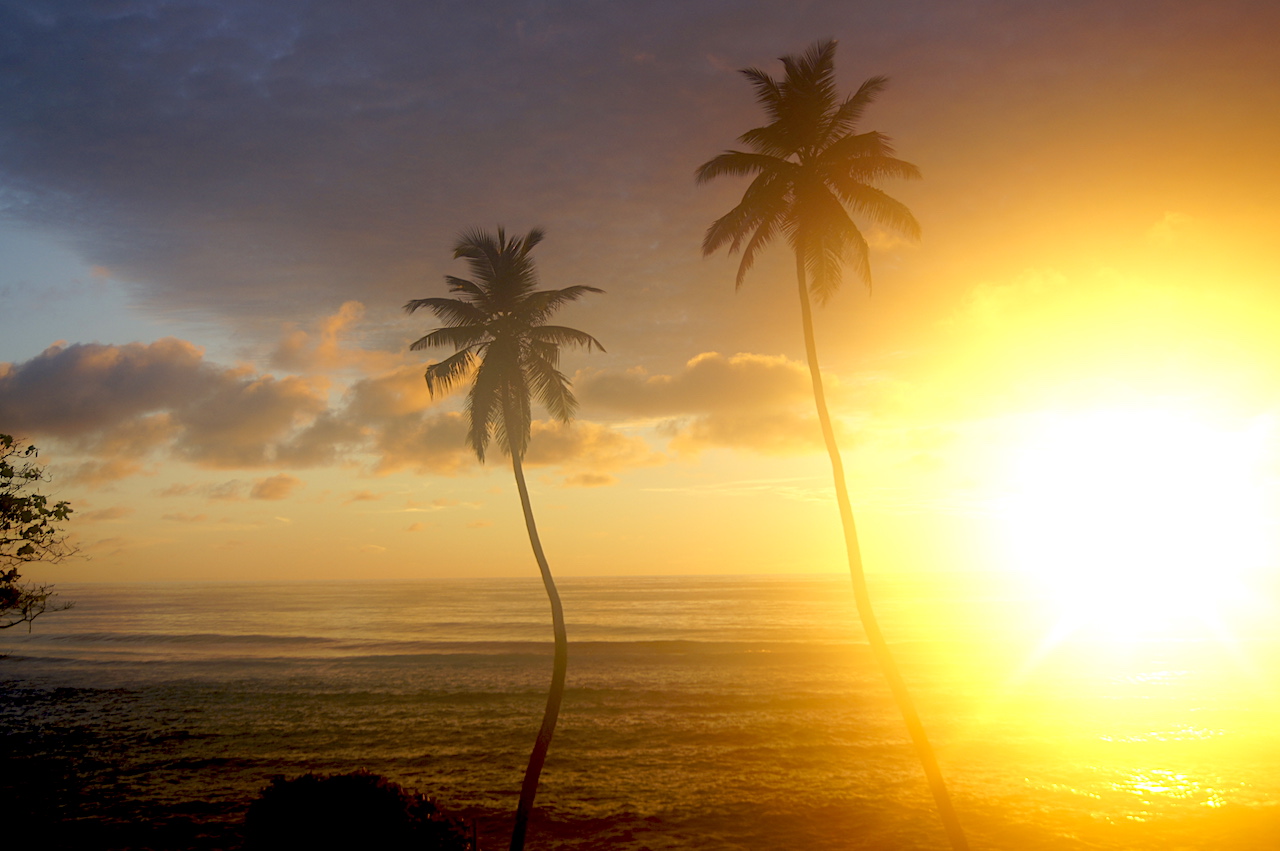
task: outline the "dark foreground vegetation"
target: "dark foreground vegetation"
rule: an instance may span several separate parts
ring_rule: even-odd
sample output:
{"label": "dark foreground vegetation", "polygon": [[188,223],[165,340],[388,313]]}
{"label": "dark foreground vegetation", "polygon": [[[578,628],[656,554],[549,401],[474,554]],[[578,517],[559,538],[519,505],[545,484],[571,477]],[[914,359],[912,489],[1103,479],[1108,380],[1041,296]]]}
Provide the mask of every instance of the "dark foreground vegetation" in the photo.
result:
{"label": "dark foreground vegetation", "polygon": [[474,847],[464,826],[446,817],[431,798],[411,792],[384,777],[364,771],[322,777],[310,773],[290,780],[278,775],[248,809],[245,824],[245,851],[281,851],[292,848],[373,848],[412,851],[470,851]]}
{"label": "dark foreground vegetation", "polygon": [[365,770],[328,776],[309,773],[293,779],[276,776],[252,803],[241,801],[163,803],[136,799],[130,785],[138,771],[123,770],[111,752],[115,746],[86,731],[62,731],[51,735],[21,736],[10,732],[0,735],[0,818],[12,847],[37,847],[53,851],[271,851],[375,848],[387,851],[476,851],[472,827],[443,813],[433,799]]}

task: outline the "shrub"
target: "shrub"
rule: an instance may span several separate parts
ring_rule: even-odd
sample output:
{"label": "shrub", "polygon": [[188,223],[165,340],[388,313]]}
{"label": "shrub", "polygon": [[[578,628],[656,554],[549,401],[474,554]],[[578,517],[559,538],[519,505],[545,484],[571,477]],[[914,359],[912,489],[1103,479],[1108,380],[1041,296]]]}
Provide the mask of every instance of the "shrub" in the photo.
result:
{"label": "shrub", "polygon": [[374,848],[394,851],[474,851],[465,831],[458,823],[445,817],[430,798],[413,793],[385,777],[363,771],[323,777],[310,773],[290,780],[278,775],[250,806],[246,818],[246,851],[284,851],[288,849],[337,849]]}

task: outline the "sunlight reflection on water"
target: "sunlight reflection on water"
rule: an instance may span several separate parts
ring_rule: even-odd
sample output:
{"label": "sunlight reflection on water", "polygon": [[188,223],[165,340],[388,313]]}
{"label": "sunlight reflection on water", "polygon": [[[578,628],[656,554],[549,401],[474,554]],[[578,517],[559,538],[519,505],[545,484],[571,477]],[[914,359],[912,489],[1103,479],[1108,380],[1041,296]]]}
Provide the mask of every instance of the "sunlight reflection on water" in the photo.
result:
{"label": "sunlight reflection on water", "polygon": [[[30,636],[3,636],[8,652],[27,655],[0,665],[0,681],[21,688],[3,714],[9,722],[94,730],[130,749],[123,758],[137,795],[174,804],[219,793],[232,805],[278,773],[371,767],[482,813],[506,812],[545,688],[549,650],[537,584],[450,583],[294,586],[156,587],[142,600],[129,588],[76,589],[79,606]],[[930,802],[892,704],[863,644],[840,578],[722,578],[565,581],[572,647],[569,690],[539,803],[566,833],[564,848],[809,848],[842,851],[841,836],[869,836],[861,847],[928,848],[938,846]],[[1209,640],[1107,644],[1076,639],[1036,654],[1034,606],[1018,600],[954,595],[921,583],[880,584],[880,608],[965,817],[987,850],[1164,848],[1175,834],[1186,850],[1274,849],[1280,721],[1273,687],[1276,646],[1258,638],[1230,647]]]}

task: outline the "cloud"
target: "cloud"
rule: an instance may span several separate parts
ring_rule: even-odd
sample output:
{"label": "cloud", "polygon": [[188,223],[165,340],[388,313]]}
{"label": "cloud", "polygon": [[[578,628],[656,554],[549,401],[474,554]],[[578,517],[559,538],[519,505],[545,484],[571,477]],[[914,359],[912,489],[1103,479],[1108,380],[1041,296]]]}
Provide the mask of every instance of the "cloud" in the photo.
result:
{"label": "cloud", "polygon": [[344,504],[350,504],[355,502],[372,501],[377,501],[383,498],[383,494],[376,494],[368,490],[361,490],[350,494],[344,501]]}
{"label": "cloud", "polygon": [[299,428],[316,419],[328,406],[323,386],[294,376],[278,379],[268,375],[245,375],[237,371],[226,371],[219,376],[219,381],[202,396],[174,413],[182,431],[176,443],[178,455],[209,467],[240,468],[269,465],[275,462],[275,445],[286,441]]}
{"label": "cloud", "polygon": [[744,449],[770,455],[790,455],[822,450],[823,442],[816,415],[806,415],[788,412],[772,413],[754,413],[708,416],[668,421],[661,429],[671,436],[671,448],[682,454],[694,454],[708,449],[721,448]]}
{"label": "cloud", "polygon": [[231,480],[217,485],[207,486],[201,489],[204,494],[208,499],[216,501],[236,501],[243,498],[244,483],[237,480]]}
{"label": "cloud", "polygon": [[[575,7],[432,6],[382,1],[372,10],[267,5],[233,0],[216,8],[178,1],[149,9],[66,6],[53,13],[16,8],[6,11],[7,61],[22,70],[25,94],[0,92],[5,147],[0,178],[22,198],[12,209],[29,222],[66,227],[92,261],[145,286],[150,298],[164,305],[256,319],[267,308],[306,314],[359,286],[384,305],[401,303],[421,277],[427,254],[439,254],[456,228],[477,220],[533,221],[549,214],[552,233],[583,225],[578,209],[547,209],[546,197],[579,198],[583,209],[603,208],[590,222],[595,230],[645,246],[654,225],[636,219],[625,229],[614,226],[640,197],[662,197],[655,184],[691,193],[687,166],[636,152],[670,149],[673,139],[700,136],[699,109],[716,94],[688,84],[706,76],[705,59],[681,26],[699,21],[699,13],[672,1],[633,9],[623,16]],[[506,200],[497,205],[472,195],[479,184],[505,186]],[[295,342],[279,352],[284,359],[315,350]],[[588,150],[564,141],[589,138]],[[584,152],[596,165],[583,173]]]}
{"label": "cloud", "polygon": [[251,499],[268,500],[282,500],[291,495],[293,491],[305,484],[302,480],[288,474],[282,473],[257,481],[253,486],[250,492]]}
{"label": "cloud", "polygon": [[590,488],[597,487],[610,486],[618,483],[618,478],[607,474],[581,473],[582,474],[571,475],[566,477],[563,482],[564,487],[585,487]]}
{"label": "cloud", "polygon": [[61,438],[69,448],[98,458],[73,474],[82,482],[102,481],[140,471],[140,460],[155,451],[168,450],[183,458],[208,467],[254,467],[274,463],[276,446],[285,444],[303,427],[314,423],[327,406],[324,383],[292,376],[279,379],[243,368],[225,369],[205,362],[202,351],[190,343],[171,337],[150,344],[134,343],[119,345],[85,344],[51,347],[27,362],[0,365],[0,419],[16,430]]}
{"label": "cloud", "polygon": [[811,400],[807,366],[784,357],[742,353],[727,357],[716,352],[705,352],[688,360],[681,371],[671,375],[651,374],[639,368],[621,372],[584,372],[577,380],[578,395],[584,406],[597,407],[608,412],[635,416],[656,417],[725,411],[764,410]]}
{"label": "cloud", "polygon": [[124,518],[133,514],[135,509],[124,506],[113,506],[108,508],[99,510],[81,513],[77,511],[75,518],[77,522],[93,522],[110,521]]}
{"label": "cloud", "polygon": [[404,355],[347,346],[346,341],[355,334],[355,330],[365,316],[365,307],[358,301],[347,301],[341,305],[337,313],[316,320],[311,331],[304,330],[296,323],[285,324],[283,337],[267,358],[271,366],[293,372],[332,372],[342,370],[357,370],[365,373],[386,371],[398,365]]}
{"label": "cloud", "polygon": [[93,488],[105,487],[118,480],[141,473],[145,470],[141,463],[130,459],[114,458],[101,461],[85,461],[71,467],[65,481],[70,484],[84,485]]}
{"label": "cloud", "polygon": [[456,475],[475,466],[476,459],[465,439],[467,428],[464,415],[456,412],[447,412],[428,417],[412,418],[400,418],[385,421],[375,430],[374,449],[377,458],[373,469],[380,475],[407,469],[420,473]]}
{"label": "cloud", "polygon": [[[1086,199],[1051,220],[1066,242],[1080,243],[1079,221],[1107,229],[1098,199],[1137,204],[1203,196],[1216,176],[1241,180],[1275,148],[1268,92],[1246,81],[1275,79],[1278,59],[1268,40],[1278,13],[1266,4],[1164,3],[1153,28],[1146,9],[1092,1],[1046,11],[1041,4],[886,4],[853,21],[841,0],[814,0],[800,17],[781,4],[742,4],[727,17],[679,0],[601,7],[570,3],[429,4],[376,0],[371,8],[229,0],[213,5],[178,0],[157,4],[11,4],[4,9],[4,62],[23,82],[0,90],[0,173],[7,220],[51,231],[90,263],[105,268],[153,312],[233,322],[238,339],[277,341],[277,368],[301,373],[349,365],[353,319],[344,304],[356,293],[372,318],[390,314],[410,296],[439,292],[452,234],[470,224],[546,225],[551,236],[538,261],[561,277],[604,286],[611,295],[582,305],[583,324],[613,351],[689,352],[691,338],[721,343],[731,312],[707,310],[730,296],[705,285],[709,267],[697,261],[698,235],[742,193],[741,181],[696,188],[690,171],[762,118],[736,69],[755,64],[778,72],[777,54],[802,48],[818,33],[839,36],[844,87],[863,69],[904,69],[865,127],[891,132],[905,157],[926,166],[917,211],[936,247],[947,233],[971,255],[976,244],[996,244],[1030,201],[1070,189]],[[390,322],[366,331],[389,349],[407,335]],[[1198,105],[1198,125],[1171,142],[1166,127],[1183,126],[1188,102]],[[1003,164],[988,144],[990,126],[1009,132]],[[1239,139],[1232,156],[1203,157],[1219,138]],[[943,273],[921,301],[956,284]],[[753,336],[772,332],[766,323],[746,323]],[[1067,168],[1063,150],[1087,152]]]}
{"label": "cloud", "polygon": [[[586,372],[580,376],[580,398],[594,410],[648,419],[658,418],[657,431],[669,439],[671,448],[684,455],[714,448],[737,448],[778,455],[810,452],[823,446],[813,410],[812,391],[807,366],[786,357],[741,353],[728,357],[715,352],[704,352],[687,361],[683,369],[672,374],[651,374],[644,370]],[[839,399],[844,391],[837,378],[825,377],[830,398]]]}
{"label": "cloud", "polygon": [[567,466],[600,470],[615,470],[660,464],[665,461],[662,455],[654,451],[641,439],[602,425],[586,421],[576,421],[566,424],[557,422],[534,421],[531,431],[531,438],[525,461],[527,466]]}
{"label": "cloud", "polygon": [[197,492],[200,486],[195,484],[175,483],[164,488],[156,492],[156,496],[165,497],[187,496]]}
{"label": "cloud", "polygon": [[208,521],[208,515],[204,514],[199,514],[193,515],[181,512],[162,514],[162,519],[167,521],[187,524],[188,523],[202,523]]}
{"label": "cloud", "polygon": [[14,429],[64,437],[78,437],[116,427],[133,418],[192,402],[218,378],[203,363],[203,352],[192,344],[171,337],[149,344],[134,343],[123,345],[81,344],[51,347],[27,362],[0,366],[0,419]]}
{"label": "cloud", "polygon": [[[407,469],[420,473],[456,475],[477,469],[478,463],[466,437],[469,423],[464,413],[450,410],[430,412],[443,401],[432,397],[423,380],[421,366],[407,366],[385,374],[356,381],[347,394],[341,414],[342,422],[359,429],[368,437],[370,450],[375,458],[373,470],[380,475]],[[601,424],[578,420],[568,425],[535,420],[526,461],[529,466],[563,466],[599,468],[609,470],[660,463],[662,459],[641,440]],[[499,447],[491,446],[489,463],[501,463],[503,456]]]}
{"label": "cloud", "polygon": [[[422,378],[422,366],[407,366],[355,380],[336,403],[332,402],[324,378],[262,374],[246,366],[226,368],[205,361],[201,350],[185,341],[169,338],[150,344],[55,346],[26,362],[0,365],[0,419],[16,430],[57,439],[70,482],[101,487],[123,477],[145,473],[167,457],[214,469],[305,468],[349,462],[365,464],[377,475],[406,470],[450,476],[477,469],[477,462],[466,440],[466,414],[448,409],[449,400],[433,399]],[[641,440],[596,424],[579,423],[569,427],[539,423],[529,464],[591,466],[613,469],[657,462]],[[212,498],[232,498],[232,492],[209,492]]]}

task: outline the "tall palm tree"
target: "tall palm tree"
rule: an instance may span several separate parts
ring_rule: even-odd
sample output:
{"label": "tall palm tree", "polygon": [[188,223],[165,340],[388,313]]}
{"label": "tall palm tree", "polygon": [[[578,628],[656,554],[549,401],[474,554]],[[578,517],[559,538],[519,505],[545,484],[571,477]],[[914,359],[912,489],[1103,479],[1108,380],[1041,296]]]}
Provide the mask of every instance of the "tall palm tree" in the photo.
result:
{"label": "tall palm tree", "polygon": [[695,175],[699,184],[723,175],[754,176],[740,203],[709,227],[702,245],[705,256],[727,245],[730,253],[742,252],[736,282],[739,288],[763,248],[781,236],[794,252],[805,347],[818,416],[831,464],[857,608],[871,646],[903,716],[928,779],[950,841],[957,851],[968,847],[935,756],[912,699],[881,630],[869,597],[842,461],[827,408],[812,324],[811,296],[822,304],[839,288],[843,264],[848,261],[870,288],[869,247],[850,212],[917,239],[921,228],[909,210],[874,184],[885,177],[919,178],[918,168],[896,157],[887,137],[877,132],[854,132],[859,119],[887,84],[886,77],[870,77],[852,95],[839,100],[834,76],[835,40],[813,44],[803,55],[781,57],[786,76],[779,80],[756,68],[743,69],[770,121],[738,137],[750,150],[729,150],[703,164]]}
{"label": "tall palm tree", "polygon": [[529,539],[551,605],[555,646],[552,680],[543,719],[524,775],[510,847],[514,851],[523,848],[528,821],[562,701],[567,665],[567,638],[562,605],[537,530],[522,465],[531,430],[531,398],[542,404],[554,418],[567,423],[578,406],[567,378],[558,368],[561,345],[604,349],[594,337],[576,329],[544,323],[558,308],[587,294],[604,292],[598,288],[578,285],[556,290],[537,290],[537,274],[530,252],[545,237],[541,229],[533,229],[521,239],[508,239],[501,227],[495,235],[479,229],[462,232],[454,247],[454,259],[467,259],[472,280],[446,276],[449,290],[460,297],[413,299],[404,306],[407,312],[428,308],[444,325],[411,344],[413,350],[446,345],[457,350],[448,359],[428,365],[425,376],[431,394],[447,392],[467,375],[473,378],[466,405],[469,418],[468,442],[482,463],[491,438],[510,456]]}

